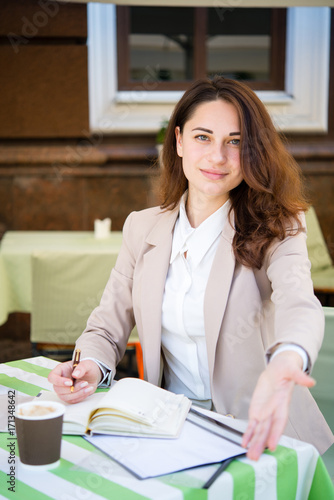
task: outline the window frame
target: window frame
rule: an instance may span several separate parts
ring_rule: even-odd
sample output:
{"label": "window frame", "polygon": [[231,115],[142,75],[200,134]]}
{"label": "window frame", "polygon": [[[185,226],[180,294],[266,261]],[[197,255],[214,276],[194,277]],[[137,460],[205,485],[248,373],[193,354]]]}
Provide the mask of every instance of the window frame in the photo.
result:
{"label": "window frame", "polygon": [[[285,74],[285,52],[286,30],[286,9],[280,8],[272,8],[271,24],[270,69],[270,76],[268,80],[245,81],[253,90],[284,90]],[[130,6],[125,6],[117,5],[116,9],[117,55],[118,91],[125,91],[132,90],[138,86],[138,81],[130,80],[129,75],[130,70],[129,65],[129,58],[130,12]],[[206,77],[206,59],[205,40],[207,32],[207,24],[208,12],[207,7],[193,7],[194,11],[194,76],[193,80],[200,78]],[[159,81],[155,91],[163,91],[186,90],[189,85],[190,81],[183,81],[163,82]]]}
{"label": "window frame", "polygon": [[[330,7],[292,7],[287,9],[287,19],[285,77],[285,91],[255,90],[256,93],[266,106],[277,128],[283,132],[308,134],[313,133],[325,134],[328,130],[328,98],[330,42]],[[115,4],[89,3],[88,8],[89,100],[91,131],[106,134],[147,134],[156,133],[164,119],[169,117],[176,103],[182,95],[184,91],[162,91],[156,90],[155,76],[148,70],[147,76],[135,89],[120,92],[117,87],[117,49],[116,26],[116,8]]]}

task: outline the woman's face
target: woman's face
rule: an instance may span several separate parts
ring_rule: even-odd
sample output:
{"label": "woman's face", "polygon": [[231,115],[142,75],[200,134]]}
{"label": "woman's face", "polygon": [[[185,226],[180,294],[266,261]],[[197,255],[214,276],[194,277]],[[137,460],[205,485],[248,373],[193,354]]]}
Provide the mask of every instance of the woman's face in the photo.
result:
{"label": "woman's face", "polygon": [[212,202],[218,207],[223,205],[228,199],[230,191],[241,183],[243,179],[240,166],[240,122],[236,108],[229,102],[220,99],[215,101],[206,102],[199,105],[189,120],[185,123],[182,135],[178,126],[175,130],[177,147],[177,153],[182,159],[183,170],[189,186],[188,201]]}

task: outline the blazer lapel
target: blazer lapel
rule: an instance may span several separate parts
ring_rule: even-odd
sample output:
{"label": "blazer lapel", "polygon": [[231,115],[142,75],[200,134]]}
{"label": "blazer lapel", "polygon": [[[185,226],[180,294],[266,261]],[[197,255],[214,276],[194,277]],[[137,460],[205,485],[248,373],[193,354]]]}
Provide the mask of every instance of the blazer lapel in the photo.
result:
{"label": "blazer lapel", "polygon": [[220,241],[212,266],[207,285],[204,301],[204,319],[207,349],[211,383],[212,385],[216,347],[226,307],[235,268],[235,259],[232,247],[232,242],[235,232],[233,228],[234,224],[232,213],[229,221],[227,220],[222,233]]}
{"label": "blazer lapel", "polygon": [[146,243],[151,247],[144,255],[142,280],[141,303],[143,335],[143,350],[150,354],[149,361],[146,365],[146,375],[148,380],[153,383],[158,384],[161,376],[160,370],[161,348],[161,325],[162,303],[166,278],[169,266],[172,244],[172,239],[174,226],[178,215],[178,206],[175,210],[165,212],[159,221],[146,238]]}

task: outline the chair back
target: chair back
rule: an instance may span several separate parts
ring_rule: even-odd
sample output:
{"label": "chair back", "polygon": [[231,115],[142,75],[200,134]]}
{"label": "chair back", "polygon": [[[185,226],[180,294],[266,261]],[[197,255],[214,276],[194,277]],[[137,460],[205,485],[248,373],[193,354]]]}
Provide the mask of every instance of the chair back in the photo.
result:
{"label": "chair back", "polygon": [[116,257],[108,254],[101,254],[98,259],[94,259],[94,266],[88,254],[45,252],[39,252],[32,255],[32,304],[31,327],[31,342],[37,342],[67,345],[73,345],[86,326],[87,319],[94,308],[98,305],[111,271],[115,263]]}
{"label": "chair back", "polygon": [[334,379],[334,307],[324,307],[325,321],[325,331],[323,343],[313,369],[312,374],[317,383],[311,390],[312,394],[324,415],[333,432],[334,432],[334,391],[333,387]]}
{"label": "chair back", "polygon": [[316,272],[322,270],[333,267],[332,260],[325,241],[314,207],[310,207],[306,214],[307,234],[307,246],[309,258],[311,262],[312,266],[312,272]]}

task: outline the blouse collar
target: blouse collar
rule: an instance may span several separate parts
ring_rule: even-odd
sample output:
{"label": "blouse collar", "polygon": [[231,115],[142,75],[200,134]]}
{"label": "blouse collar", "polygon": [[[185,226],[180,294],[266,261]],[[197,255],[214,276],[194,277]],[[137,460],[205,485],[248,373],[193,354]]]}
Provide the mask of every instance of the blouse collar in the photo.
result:
{"label": "blouse collar", "polygon": [[188,219],[185,206],[187,198],[188,192],[184,192],[180,202],[179,215],[175,225],[170,263],[172,263],[177,256],[186,252],[194,266],[197,267],[213,243],[221,233],[226,222],[231,204],[229,200],[206,219],[196,228],[192,227]]}

